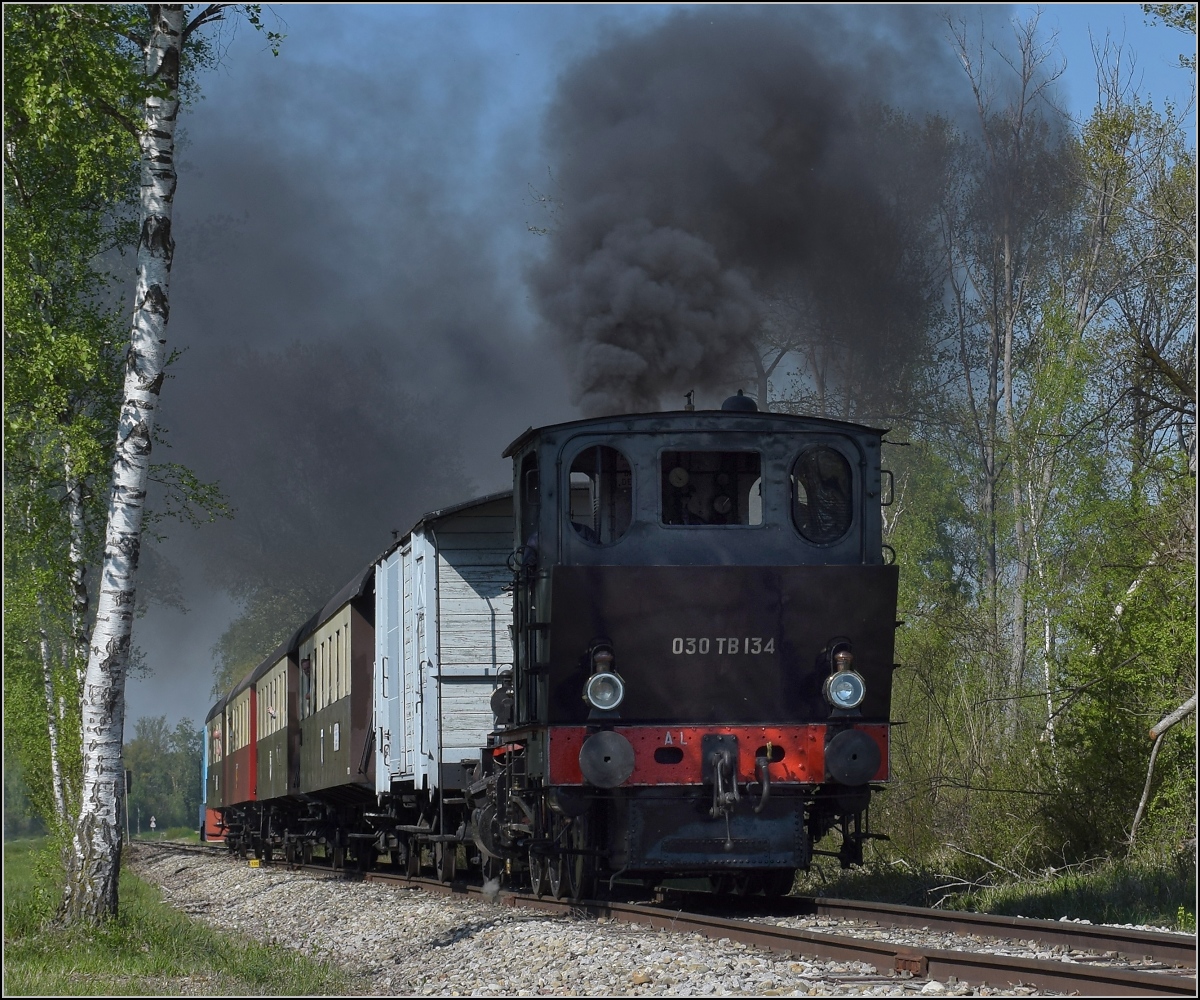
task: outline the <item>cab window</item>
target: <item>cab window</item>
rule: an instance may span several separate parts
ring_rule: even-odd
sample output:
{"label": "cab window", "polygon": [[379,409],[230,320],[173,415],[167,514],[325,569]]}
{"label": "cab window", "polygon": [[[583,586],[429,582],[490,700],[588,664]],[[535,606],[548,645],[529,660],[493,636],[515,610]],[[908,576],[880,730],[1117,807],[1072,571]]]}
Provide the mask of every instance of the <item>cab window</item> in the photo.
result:
{"label": "cab window", "polygon": [[624,535],[632,522],[632,471],[628,459],[615,448],[599,445],[584,450],[575,457],[570,469],[569,500],[569,520],[577,536],[592,544],[601,545],[611,544]]}
{"label": "cab window", "polygon": [[758,525],[762,523],[761,460],[759,453],[746,451],[666,451],[661,454],[662,523],[666,525]]}
{"label": "cab window", "polygon": [[793,466],[792,475],[792,513],[796,528],[805,539],[816,544],[829,544],[842,538],[849,530],[853,521],[852,472],[849,461],[836,449],[826,446],[809,448],[800,454]]}

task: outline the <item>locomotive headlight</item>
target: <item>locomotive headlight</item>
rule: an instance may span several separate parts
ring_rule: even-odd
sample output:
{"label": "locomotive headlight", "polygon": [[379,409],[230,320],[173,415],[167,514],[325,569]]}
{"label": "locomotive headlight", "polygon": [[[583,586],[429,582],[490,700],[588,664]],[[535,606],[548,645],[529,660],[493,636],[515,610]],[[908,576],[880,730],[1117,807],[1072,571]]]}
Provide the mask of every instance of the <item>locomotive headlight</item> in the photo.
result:
{"label": "locomotive headlight", "polygon": [[823,695],[834,708],[846,710],[857,708],[865,698],[865,682],[859,674],[852,670],[841,670],[827,678],[824,684]]}
{"label": "locomotive headlight", "polygon": [[592,675],[587,682],[584,693],[584,699],[597,709],[604,711],[609,711],[617,708],[623,700],[625,693],[624,683],[618,674],[610,672],[601,672]]}

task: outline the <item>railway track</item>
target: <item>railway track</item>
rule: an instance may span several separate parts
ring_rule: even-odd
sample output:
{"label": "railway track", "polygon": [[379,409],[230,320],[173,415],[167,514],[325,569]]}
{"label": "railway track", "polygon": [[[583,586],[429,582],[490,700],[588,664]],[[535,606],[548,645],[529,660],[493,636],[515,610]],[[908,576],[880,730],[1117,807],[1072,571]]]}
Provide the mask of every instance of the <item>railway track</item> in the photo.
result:
{"label": "railway track", "polygon": [[[349,877],[443,893],[483,895],[502,905],[629,922],[675,931],[685,931],[805,957],[866,964],[874,968],[875,975],[854,976],[856,981],[909,979],[1005,988],[1016,986],[1071,994],[1113,996],[1196,996],[1196,937],[1169,933],[833,899],[790,897],[776,900],[715,898],[703,893],[666,892],[653,902],[593,901],[570,903],[507,890],[485,894],[483,887],[460,881],[448,883],[386,871],[346,873]],[[201,845],[163,845],[173,850],[212,851]],[[312,864],[307,869],[332,875],[328,865]]]}

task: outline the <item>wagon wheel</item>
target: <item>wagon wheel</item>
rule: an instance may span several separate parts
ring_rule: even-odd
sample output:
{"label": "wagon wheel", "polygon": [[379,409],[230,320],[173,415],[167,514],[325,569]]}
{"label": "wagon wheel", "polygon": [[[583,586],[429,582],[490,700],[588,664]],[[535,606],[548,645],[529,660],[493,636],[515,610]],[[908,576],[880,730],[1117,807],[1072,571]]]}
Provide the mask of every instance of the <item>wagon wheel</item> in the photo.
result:
{"label": "wagon wheel", "polygon": [[566,841],[571,853],[565,855],[564,862],[568,895],[571,900],[578,901],[594,893],[597,859],[591,852],[592,845],[586,817],[581,816],[574,819],[568,827]]}
{"label": "wagon wheel", "polygon": [[443,883],[453,882],[456,873],[457,843],[437,840],[434,845],[434,858],[437,880]]}
{"label": "wagon wheel", "polygon": [[529,876],[532,893],[539,898],[545,894],[547,888],[548,878],[547,866],[545,857],[535,853],[531,850],[528,857]]}
{"label": "wagon wheel", "polygon": [[420,873],[420,858],[421,848],[419,840],[415,836],[408,838],[405,862],[405,868],[406,874],[410,877],[417,877]]}
{"label": "wagon wheel", "polygon": [[378,854],[373,843],[363,845],[356,848],[355,853],[355,866],[357,871],[362,872],[370,871],[374,867],[377,860]]}

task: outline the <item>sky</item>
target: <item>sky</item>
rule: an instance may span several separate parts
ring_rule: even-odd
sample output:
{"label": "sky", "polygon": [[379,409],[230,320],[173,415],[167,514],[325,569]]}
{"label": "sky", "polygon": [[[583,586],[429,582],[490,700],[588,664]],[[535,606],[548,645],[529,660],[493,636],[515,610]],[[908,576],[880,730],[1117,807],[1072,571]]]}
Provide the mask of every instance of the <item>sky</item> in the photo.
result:
{"label": "sky", "polygon": [[[648,90],[650,130],[624,151],[607,142],[584,146],[578,133],[604,129],[605,100],[638,100],[628,66],[683,14],[693,17],[693,36],[677,33],[670,58],[686,62],[688,37],[721,50],[732,9],[637,6],[417,6],[279,5],[267,10],[267,25],[286,34],[278,58],[248,25],[224,26],[217,38],[223,60],[199,79],[201,97],[182,113],[169,344],[183,351],[162,394],[161,416],[169,449],[158,454],[221,484],[238,516],[196,529],[166,523],[148,559],[142,590],[150,600],[133,633],[150,673],[129,679],[127,720],[151,715],[202,720],[211,704],[213,646],[239,609],[235,595],[249,583],[317,572],[349,577],[427,510],[511,486],[511,471],[500,452],[528,426],[578,418],[594,400],[580,373],[595,352],[563,340],[552,319],[573,315],[558,292],[596,262],[549,259],[544,231],[564,223],[548,206],[612,224],[581,180],[627,154],[643,165],[656,131],[676,113],[702,133],[710,99],[714,137],[735,135],[738,109],[721,109],[721,92],[738,90],[742,64],[734,56],[713,65],[714,94],[700,95],[705,79],[681,75],[682,91]],[[814,27],[796,31],[814,51],[857,52],[863,64],[841,80],[916,108],[961,106],[961,78],[933,8],[830,7],[814,11],[774,10],[770,17],[809,17]],[[1039,29],[1061,55],[1060,103],[1076,119],[1086,118],[1096,99],[1091,43],[1109,36],[1135,57],[1132,83],[1155,100],[1188,101],[1188,75],[1176,68],[1184,36],[1163,27],[1147,27],[1137,4],[1049,4],[1041,8]],[[1003,39],[1010,17],[1027,18],[1036,7],[965,8]],[[718,277],[732,289],[739,279],[732,268]]]}

